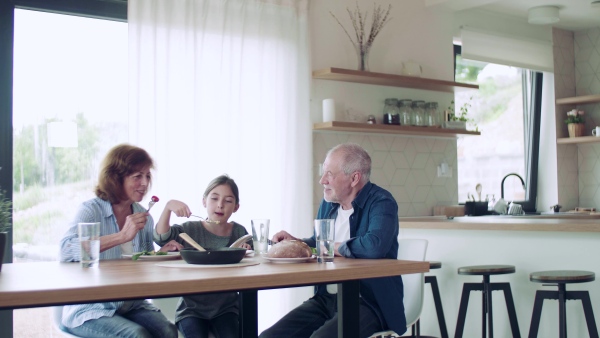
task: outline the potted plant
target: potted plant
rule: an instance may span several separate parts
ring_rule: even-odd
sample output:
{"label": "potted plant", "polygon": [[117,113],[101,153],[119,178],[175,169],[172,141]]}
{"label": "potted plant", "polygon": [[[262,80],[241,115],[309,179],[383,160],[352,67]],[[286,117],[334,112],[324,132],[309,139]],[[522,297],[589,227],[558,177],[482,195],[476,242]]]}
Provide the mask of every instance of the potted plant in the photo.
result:
{"label": "potted plant", "polygon": [[580,137],[584,135],[585,131],[585,126],[584,111],[575,109],[567,112],[567,118],[565,122],[568,128],[569,137]]}
{"label": "potted plant", "polygon": [[12,210],[12,205],[11,201],[7,198],[4,190],[0,190],[0,272],[3,264],[4,256],[6,249],[6,244],[8,240],[8,235],[7,231],[10,230],[12,223],[11,224]]}
{"label": "potted plant", "polygon": [[444,122],[444,128],[455,129],[466,129],[466,125],[470,120],[468,117],[468,109],[471,107],[470,100],[472,100],[472,96],[467,103],[466,101],[459,109],[460,113],[457,114],[454,107],[455,104],[454,99],[451,103],[446,112],[447,116],[447,121]]}

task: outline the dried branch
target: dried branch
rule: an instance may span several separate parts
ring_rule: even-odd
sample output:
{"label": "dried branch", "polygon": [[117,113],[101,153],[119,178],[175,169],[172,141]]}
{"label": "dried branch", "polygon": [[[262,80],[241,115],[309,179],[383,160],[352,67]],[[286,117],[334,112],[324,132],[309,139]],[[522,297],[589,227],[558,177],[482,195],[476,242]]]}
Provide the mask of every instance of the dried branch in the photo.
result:
{"label": "dried branch", "polygon": [[367,40],[365,42],[365,26],[369,14],[366,10],[364,14],[361,11],[357,2],[356,7],[353,12],[347,7],[347,11],[351,20],[355,33],[356,40],[354,40],[338,18],[330,11],[330,13],[342,28],[354,46],[362,52],[368,51],[372,45],[376,37],[387,23],[391,20],[390,13],[392,6],[389,4],[387,10],[383,10],[380,5],[374,4],[374,9],[371,22],[371,26]]}

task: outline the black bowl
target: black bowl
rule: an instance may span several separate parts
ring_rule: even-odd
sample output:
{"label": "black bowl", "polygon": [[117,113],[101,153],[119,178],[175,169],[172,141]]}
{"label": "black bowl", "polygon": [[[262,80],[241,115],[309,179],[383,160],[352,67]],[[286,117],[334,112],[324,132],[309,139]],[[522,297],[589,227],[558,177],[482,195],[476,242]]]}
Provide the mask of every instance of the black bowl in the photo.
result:
{"label": "black bowl", "polygon": [[236,248],[225,247],[221,248],[211,249],[206,248],[206,251],[199,251],[195,249],[182,249],[180,253],[183,259],[189,264],[232,264],[239,263],[244,257],[246,252],[246,248]]}

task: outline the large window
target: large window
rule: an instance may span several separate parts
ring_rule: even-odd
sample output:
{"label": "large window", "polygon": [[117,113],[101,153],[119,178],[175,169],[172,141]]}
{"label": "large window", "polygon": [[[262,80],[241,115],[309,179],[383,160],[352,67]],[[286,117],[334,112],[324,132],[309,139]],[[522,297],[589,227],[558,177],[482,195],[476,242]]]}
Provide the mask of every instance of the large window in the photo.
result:
{"label": "large window", "polygon": [[[535,211],[535,202],[537,187],[537,149],[539,130],[539,94],[538,81],[541,81],[541,75],[525,69],[490,63],[463,59],[460,54],[460,47],[456,46],[456,59],[455,78],[457,82],[477,84],[481,87],[477,92],[463,91],[455,94],[455,110],[468,109],[469,129],[477,129],[482,133],[479,137],[460,137],[457,146],[458,186],[459,202],[465,202],[472,194],[477,201],[476,184],[482,184],[481,200],[499,200],[503,191],[505,201],[522,204],[525,210],[530,212]],[[523,178],[524,187],[519,177]]]}
{"label": "large window", "polygon": [[27,10],[15,10],[13,144],[13,197],[14,203],[13,262],[57,259],[59,241],[67,229],[77,205],[82,201],[93,197],[93,188],[101,158],[111,146],[128,140],[127,68],[128,64],[127,23]]}

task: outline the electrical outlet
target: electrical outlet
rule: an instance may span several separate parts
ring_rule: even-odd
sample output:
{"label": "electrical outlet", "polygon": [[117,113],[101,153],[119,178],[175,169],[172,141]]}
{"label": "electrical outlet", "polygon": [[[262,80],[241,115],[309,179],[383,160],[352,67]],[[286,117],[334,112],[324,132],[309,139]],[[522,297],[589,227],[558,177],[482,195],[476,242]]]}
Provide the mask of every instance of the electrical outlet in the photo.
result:
{"label": "electrical outlet", "polygon": [[437,177],[446,178],[451,178],[452,176],[452,168],[446,165],[441,165],[437,167]]}

